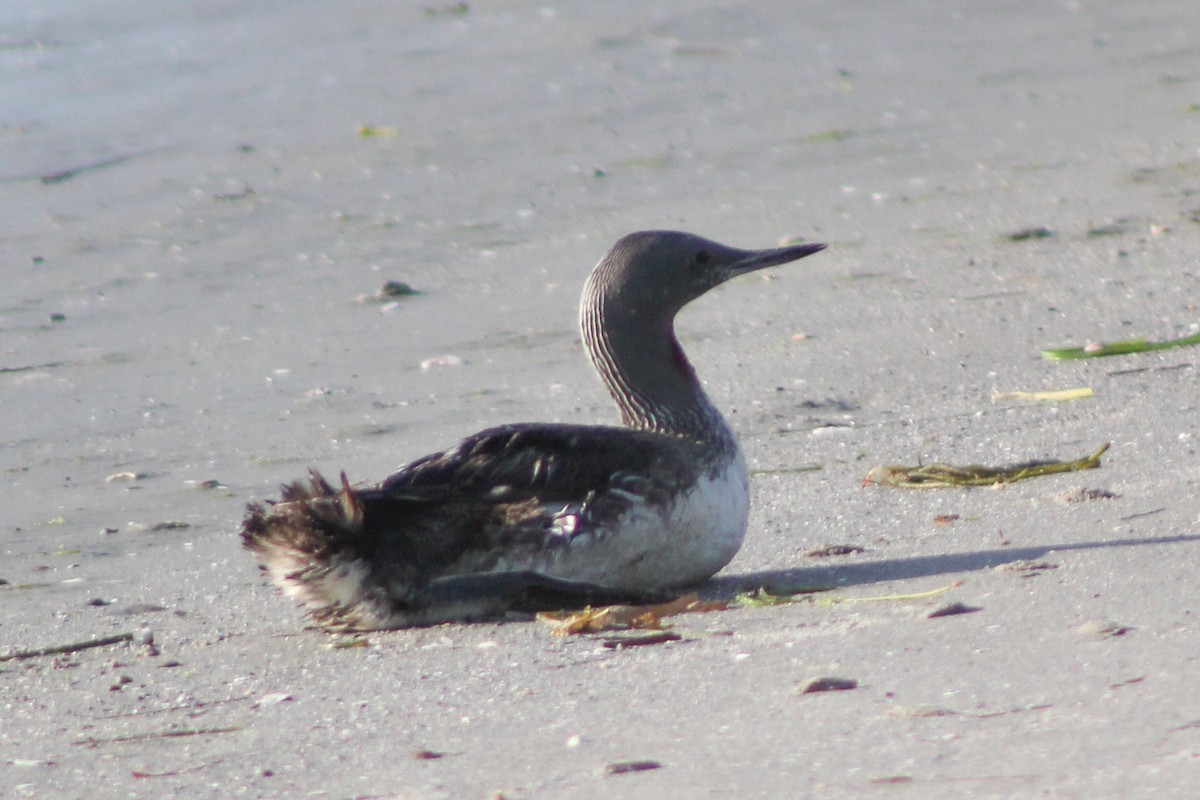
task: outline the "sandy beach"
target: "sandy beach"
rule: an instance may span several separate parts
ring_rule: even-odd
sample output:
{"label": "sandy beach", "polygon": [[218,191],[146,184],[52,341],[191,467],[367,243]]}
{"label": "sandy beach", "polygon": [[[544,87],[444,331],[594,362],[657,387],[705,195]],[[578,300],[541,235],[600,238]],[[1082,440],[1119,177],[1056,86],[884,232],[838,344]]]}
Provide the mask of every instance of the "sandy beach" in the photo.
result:
{"label": "sandy beach", "polygon": [[[1189,2],[830,3],[317,3],[82,3],[56,0],[0,10],[0,403],[0,797],[247,798],[1192,798],[1200,794],[1200,347],[1053,362],[1041,350],[1141,338],[1160,342],[1197,334],[1200,287],[1200,12]],[[580,349],[577,295],[592,265],[624,233],[676,228],[749,249],[797,239],[830,245],[817,256],[721,287],[678,318],[680,340],[747,451],[754,496],[747,542],[735,561],[697,591],[729,609],[668,619],[679,640],[622,649],[525,620],[334,637],[307,628],[300,610],[265,583],[237,535],[246,502],[268,499],[310,467],[368,482],[484,426],[517,421],[615,423],[616,414]],[[1110,443],[1099,467],[988,488],[907,490],[863,483],[874,466],[1078,459]],[[789,604],[751,605],[735,598],[764,587],[777,594],[823,589]],[[1078,400],[997,399],[997,393],[1092,389]],[[804,693],[815,677],[853,681],[852,690]],[[407,282],[419,295],[374,299],[386,281]]]}

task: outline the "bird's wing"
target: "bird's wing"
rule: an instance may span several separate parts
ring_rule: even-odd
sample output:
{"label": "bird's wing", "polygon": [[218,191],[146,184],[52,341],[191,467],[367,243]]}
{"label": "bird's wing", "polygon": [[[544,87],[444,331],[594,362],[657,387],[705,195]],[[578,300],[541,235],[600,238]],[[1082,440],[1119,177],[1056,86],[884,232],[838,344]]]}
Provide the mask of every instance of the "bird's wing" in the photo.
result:
{"label": "bird's wing", "polygon": [[418,459],[384,481],[377,489],[390,496],[414,501],[507,504],[533,499],[548,503],[580,501],[589,494],[614,489],[647,497],[681,488],[695,477],[691,442],[663,435],[614,427],[529,424],[490,428],[461,441],[455,448]]}
{"label": "bird's wing", "polygon": [[354,490],[354,505],[362,510],[362,542],[392,553],[389,560],[425,565],[426,571],[489,571],[504,557],[567,545],[578,535],[607,527],[637,504],[669,504],[670,495],[696,478],[695,444],[686,440],[620,428],[530,424],[492,428],[467,438],[452,449],[417,460],[374,487]]}

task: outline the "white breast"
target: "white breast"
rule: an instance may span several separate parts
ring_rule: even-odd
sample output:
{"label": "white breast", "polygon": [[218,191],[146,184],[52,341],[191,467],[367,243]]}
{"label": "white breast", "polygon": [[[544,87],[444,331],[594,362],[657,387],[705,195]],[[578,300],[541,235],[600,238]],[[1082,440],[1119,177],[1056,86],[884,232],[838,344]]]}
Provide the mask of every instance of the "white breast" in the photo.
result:
{"label": "white breast", "polygon": [[613,529],[588,532],[575,538],[534,568],[551,576],[619,588],[654,589],[684,586],[702,582],[728,564],[740,549],[746,529],[749,506],[749,484],[746,464],[740,450],[724,470],[714,477],[704,476],[689,490],[663,506],[636,502]]}
{"label": "white breast", "polygon": [[670,528],[674,531],[673,541],[667,544],[663,557],[665,571],[675,576],[668,585],[685,585],[702,581],[713,575],[731,561],[741,547],[747,526],[749,507],[749,484],[747,467],[740,450],[727,468],[715,478],[702,477],[691,492],[677,504],[671,516]]}

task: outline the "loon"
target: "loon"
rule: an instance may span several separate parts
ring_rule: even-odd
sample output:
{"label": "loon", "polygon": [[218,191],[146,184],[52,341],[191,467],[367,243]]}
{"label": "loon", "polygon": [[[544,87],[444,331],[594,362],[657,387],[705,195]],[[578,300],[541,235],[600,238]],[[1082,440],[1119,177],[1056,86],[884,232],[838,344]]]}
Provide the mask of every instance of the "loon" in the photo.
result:
{"label": "loon", "polygon": [[667,591],[705,581],[730,562],[742,544],[748,520],[749,486],[747,465],[734,433],[703,390],[674,333],[674,316],[688,303],[736,276],[801,259],[826,247],[808,242],[762,250],[739,250],[690,234],[672,231],[642,231],[622,237],[594,268],[583,289],[579,321],[586,353],[620,411],[623,427],[532,423],[503,425],[471,435],[450,449],[415,460],[378,484],[353,487],[343,472],[338,486],[311,470],[308,478],[283,486],[280,501],[249,504],[240,536],[274,584],[305,606],[312,621],[329,632],[375,630],[494,619],[510,613],[662,599]]}

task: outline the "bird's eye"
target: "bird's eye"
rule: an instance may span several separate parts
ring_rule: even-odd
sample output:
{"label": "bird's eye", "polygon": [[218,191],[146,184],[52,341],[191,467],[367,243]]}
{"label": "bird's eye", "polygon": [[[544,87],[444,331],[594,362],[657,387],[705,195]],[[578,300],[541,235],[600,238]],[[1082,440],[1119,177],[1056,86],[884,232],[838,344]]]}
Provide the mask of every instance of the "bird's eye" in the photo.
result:
{"label": "bird's eye", "polygon": [[703,265],[709,262],[710,258],[710,253],[706,250],[700,250],[695,254],[694,259],[695,263]]}

